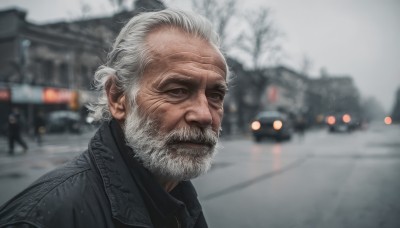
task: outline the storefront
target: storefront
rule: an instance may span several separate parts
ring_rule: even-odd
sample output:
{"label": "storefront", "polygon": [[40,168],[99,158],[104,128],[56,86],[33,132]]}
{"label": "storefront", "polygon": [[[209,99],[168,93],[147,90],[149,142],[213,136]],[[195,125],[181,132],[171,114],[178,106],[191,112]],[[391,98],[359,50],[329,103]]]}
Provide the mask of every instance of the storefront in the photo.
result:
{"label": "storefront", "polygon": [[11,95],[11,100],[10,105],[11,110],[14,107],[19,108],[22,128],[23,132],[33,133],[32,127],[35,113],[37,109],[41,107],[43,103],[42,94],[42,87],[31,86],[26,84],[24,85],[13,85],[10,87]]}

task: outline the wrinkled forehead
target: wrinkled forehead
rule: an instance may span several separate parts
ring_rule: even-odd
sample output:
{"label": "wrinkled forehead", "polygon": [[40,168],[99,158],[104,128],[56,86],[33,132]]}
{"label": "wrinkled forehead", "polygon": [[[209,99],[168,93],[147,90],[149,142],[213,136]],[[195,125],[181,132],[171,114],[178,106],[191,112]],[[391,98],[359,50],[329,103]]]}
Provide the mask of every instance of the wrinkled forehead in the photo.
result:
{"label": "wrinkled forehead", "polygon": [[225,58],[217,47],[205,39],[186,32],[179,28],[163,26],[153,29],[146,38],[146,42],[150,51],[152,61],[158,62],[163,61],[187,62],[192,61],[207,65],[211,69],[221,74],[226,78],[228,70]]}
{"label": "wrinkled forehead", "polygon": [[178,52],[170,55],[164,56],[163,58],[159,58],[159,60],[163,61],[168,64],[169,63],[181,63],[194,62],[202,64],[202,66],[206,69],[214,72],[222,76],[226,79],[226,68],[223,59],[210,56],[204,56],[189,52]]}

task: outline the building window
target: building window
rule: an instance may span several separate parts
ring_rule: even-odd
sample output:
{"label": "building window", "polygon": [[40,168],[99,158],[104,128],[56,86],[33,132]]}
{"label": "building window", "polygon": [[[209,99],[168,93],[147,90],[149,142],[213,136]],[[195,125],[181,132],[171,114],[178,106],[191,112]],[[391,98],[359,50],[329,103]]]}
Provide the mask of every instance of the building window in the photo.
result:
{"label": "building window", "polygon": [[52,61],[48,60],[47,60],[43,62],[43,68],[42,66],[43,73],[43,77],[46,84],[55,85],[56,78],[54,76],[54,63]]}
{"label": "building window", "polygon": [[62,63],[61,65],[60,63],[59,69],[59,73],[61,85],[65,86],[69,86],[70,82],[69,84],[69,76],[68,65],[66,63]]}
{"label": "building window", "polygon": [[79,87],[82,88],[86,88],[87,82],[87,73],[88,69],[85,65],[81,65],[80,69],[79,82]]}

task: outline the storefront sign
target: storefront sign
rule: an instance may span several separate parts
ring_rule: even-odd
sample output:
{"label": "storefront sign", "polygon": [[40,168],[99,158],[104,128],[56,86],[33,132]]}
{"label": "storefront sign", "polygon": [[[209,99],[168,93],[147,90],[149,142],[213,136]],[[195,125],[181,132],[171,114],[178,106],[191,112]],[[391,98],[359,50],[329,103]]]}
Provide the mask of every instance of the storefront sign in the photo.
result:
{"label": "storefront sign", "polygon": [[44,88],[43,91],[43,100],[45,104],[54,104],[69,103],[71,99],[72,95],[72,93],[71,91],[67,89],[55,88]]}
{"label": "storefront sign", "polygon": [[14,103],[25,103],[38,104],[42,103],[42,88],[40,87],[36,87],[28,85],[15,85],[11,87],[11,102]]}

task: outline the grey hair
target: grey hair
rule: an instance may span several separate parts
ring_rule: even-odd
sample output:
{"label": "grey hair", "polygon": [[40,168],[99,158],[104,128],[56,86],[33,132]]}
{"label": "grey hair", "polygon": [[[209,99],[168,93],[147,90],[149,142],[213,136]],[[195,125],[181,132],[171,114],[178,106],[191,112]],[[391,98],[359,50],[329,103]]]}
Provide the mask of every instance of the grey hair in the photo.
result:
{"label": "grey hair", "polygon": [[[97,121],[108,120],[112,117],[109,109],[106,88],[112,79],[119,93],[125,94],[129,104],[133,105],[135,102],[135,98],[139,90],[139,80],[146,67],[151,61],[150,51],[146,42],[147,35],[154,29],[161,26],[169,26],[178,28],[196,37],[199,37],[207,41],[213,46],[220,50],[219,39],[218,35],[213,29],[211,24],[208,20],[201,16],[193,13],[172,9],[168,9],[156,12],[146,12],[133,17],[122,29],[116,39],[109,54],[107,56],[107,60],[105,64],[99,67],[94,76],[94,86],[101,94],[96,102],[89,105],[88,108],[92,117]],[[228,79],[228,71],[225,79]]]}

